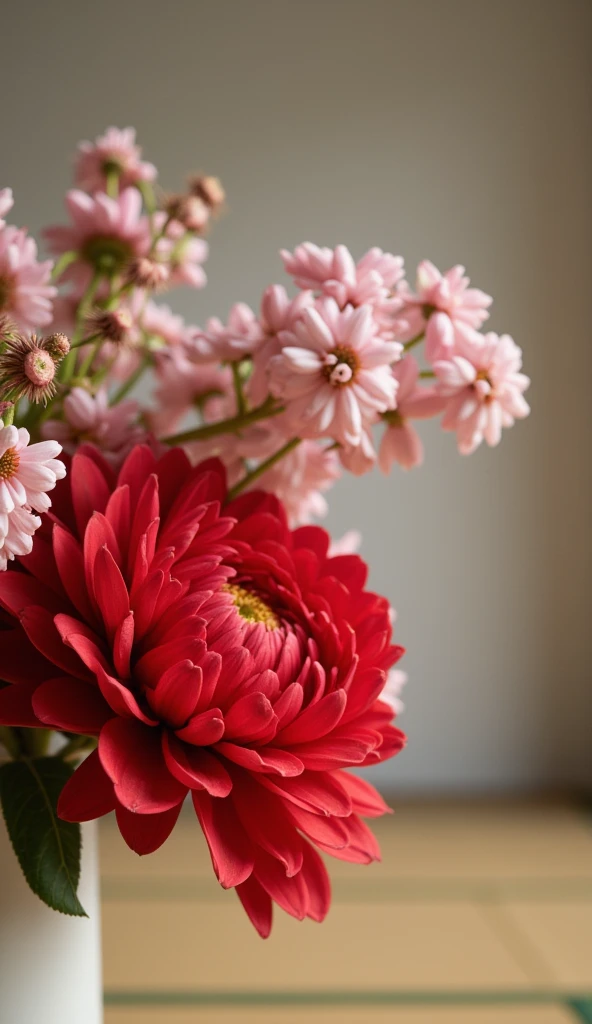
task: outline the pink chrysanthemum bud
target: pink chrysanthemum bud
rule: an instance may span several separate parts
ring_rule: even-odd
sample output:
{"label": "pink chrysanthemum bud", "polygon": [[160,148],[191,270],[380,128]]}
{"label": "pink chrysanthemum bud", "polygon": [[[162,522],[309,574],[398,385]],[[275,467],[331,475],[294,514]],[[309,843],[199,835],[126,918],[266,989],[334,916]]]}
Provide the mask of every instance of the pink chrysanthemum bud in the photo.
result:
{"label": "pink chrysanthemum bud", "polygon": [[14,403],[9,401],[0,401],[0,419],[2,419],[7,411],[13,408]]}
{"label": "pink chrysanthemum bud", "polygon": [[70,352],[70,342],[68,338],[65,334],[58,332],[46,337],[43,342],[43,349],[47,351],[56,365]]}
{"label": "pink chrysanthemum bud", "polygon": [[97,309],[90,314],[87,321],[91,333],[100,335],[107,340],[119,344],[123,344],[129,340],[129,333],[133,325],[133,318],[129,310],[125,309],[111,310],[105,310]]}
{"label": "pink chrysanthemum bud", "polygon": [[216,211],[222,207],[226,198],[224,189],[219,179],[213,176],[199,176],[190,179],[189,186],[191,194],[202,200],[211,210]]}
{"label": "pink chrysanthemum bud", "polygon": [[49,352],[44,349],[44,342],[35,336],[17,335],[4,337],[4,349],[0,354],[0,399],[15,401],[25,397],[29,402],[37,404],[41,402],[46,405],[56,393],[55,378],[55,364]]}
{"label": "pink chrysanthemum bud", "polygon": [[168,266],[164,263],[152,259],[148,257],[139,257],[131,261],[126,274],[127,280],[138,287],[147,289],[151,291],[158,291],[166,285],[170,276],[170,272]]}
{"label": "pink chrysanthemum bud", "polygon": [[210,214],[209,209],[204,200],[196,195],[174,195],[166,202],[165,209],[170,218],[178,221],[189,231],[199,233],[206,227]]}

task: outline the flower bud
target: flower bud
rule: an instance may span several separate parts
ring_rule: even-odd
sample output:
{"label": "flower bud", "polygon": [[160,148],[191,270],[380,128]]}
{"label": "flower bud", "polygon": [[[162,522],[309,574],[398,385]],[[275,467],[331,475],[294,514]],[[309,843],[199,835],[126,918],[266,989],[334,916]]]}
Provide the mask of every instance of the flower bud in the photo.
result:
{"label": "flower bud", "polygon": [[198,233],[204,229],[208,222],[210,213],[208,207],[202,198],[191,194],[171,197],[167,202],[165,209],[170,218],[178,221],[189,231]]}
{"label": "flower bud", "polygon": [[70,352],[70,343],[68,337],[62,333],[55,333],[45,338],[42,344],[43,349],[47,351],[56,365]]}
{"label": "flower bud", "polygon": [[97,334],[107,340],[118,344],[122,344],[129,340],[129,332],[133,325],[133,317],[129,310],[128,309],[104,310],[98,309],[91,313],[87,319],[88,326],[92,334]]}
{"label": "flower bud", "polygon": [[3,350],[0,354],[0,399],[15,402],[24,397],[30,402],[46,404],[56,394],[55,377],[56,368],[55,363],[49,351],[45,350],[43,341],[32,335],[15,334],[11,337],[5,337]]}
{"label": "flower bud", "polygon": [[145,288],[151,291],[157,291],[164,287],[167,283],[170,275],[169,269],[167,265],[147,257],[138,257],[130,262],[127,272],[127,280],[140,288]]}
{"label": "flower bud", "polygon": [[191,194],[199,198],[213,211],[219,210],[225,202],[225,192],[218,177],[208,176],[199,176],[191,179],[189,185]]}

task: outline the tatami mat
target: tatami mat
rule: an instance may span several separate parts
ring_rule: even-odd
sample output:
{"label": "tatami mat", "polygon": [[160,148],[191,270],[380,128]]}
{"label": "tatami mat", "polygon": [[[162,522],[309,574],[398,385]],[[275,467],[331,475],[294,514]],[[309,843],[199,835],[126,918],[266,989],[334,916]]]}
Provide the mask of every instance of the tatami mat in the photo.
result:
{"label": "tatami mat", "polygon": [[275,1008],[270,1010],[189,1010],[110,1010],[107,1014],[106,1024],[574,1024],[575,1019],[570,1011],[561,1007],[539,1006],[530,1007],[458,1008],[416,1008],[377,1010],[365,1008],[350,1010],[327,1011],[321,1010],[283,1011]]}
{"label": "tatami mat", "polygon": [[325,924],[297,923],[278,910],[271,938],[264,943],[253,931],[233,892],[223,892],[213,878],[208,852],[190,813],[183,816],[170,841],[157,854],[140,860],[127,850],[111,821],[102,827],[104,968],[108,1024],[404,1024],[574,1024],[587,1018],[567,1005],[569,1000],[587,1000],[592,996],[592,825],[578,806],[518,802],[511,804],[402,804],[394,816],[374,823],[383,849],[383,863],[369,868],[331,862],[335,902]]}

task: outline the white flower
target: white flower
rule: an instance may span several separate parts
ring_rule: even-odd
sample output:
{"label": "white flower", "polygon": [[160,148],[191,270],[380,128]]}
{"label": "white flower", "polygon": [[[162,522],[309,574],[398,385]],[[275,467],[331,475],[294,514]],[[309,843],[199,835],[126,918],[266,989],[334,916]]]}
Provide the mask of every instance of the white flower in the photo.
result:
{"label": "white flower", "polygon": [[29,445],[30,435],[26,429],[7,426],[0,419],[0,513],[11,513],[15,509],[27,506],[38,512],[46,512],[52,503],[46,493],[54,488],[58,479],[62,479],[66,473],[65,465],[57,459],[62,449],[56,441],[51,440]]}

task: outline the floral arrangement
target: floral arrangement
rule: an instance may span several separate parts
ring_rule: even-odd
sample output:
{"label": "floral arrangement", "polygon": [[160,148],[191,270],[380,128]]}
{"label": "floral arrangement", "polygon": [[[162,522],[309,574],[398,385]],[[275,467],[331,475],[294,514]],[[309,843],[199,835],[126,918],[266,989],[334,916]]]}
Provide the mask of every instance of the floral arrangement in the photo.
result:
{"label": "floral arrangement", "polygon": [[[0,221],[0,511],[0,799],[12,844],[31,888],[49,905],[68,914],[84,914],[76,893],[80,866],[80,823],[114,811],[124,841],[140,855],[155,851],[169,837],[189,793],[221,886],[234,888],[260,935],[270,934],[273,902],[298,919],[323,920],[330,903],[330,884],[322,853],[360,864],[379,858],[377,842],[365,821],[389,810],[370,783],[346,770],[382,762],[402,749],[404,736],[394,723],[404,674],[393,667],[403,652],[392,640],[393,612],[387,600],[366,589],[367,570],[348,536],[336,544],[311,520],[326,513],[326,493],[341,473],[419,466],[424,452],[413,422],[440,415],[443,429],[454,432],[462,454],[499,442],[503,428],[528,414],[520,350],[509,336],[482,332],[492,298],[473,287],[459,265],[443,274],[426,260],[418,268],[415,288],[405,281],[403,259],[375,247],[356,262],[346,247],[320,248],[308,242],[280,255],[296,290],[273,284],[264,291],[258,313],[238,302],[224,322],[214,317],[202,327],[191,326],[154,297],[177,285],[204,287],[207,231],[226,201],[218,179],[196,176],[183,194],[165,195],[156,186],[156,168],[142,160],[133,130],[109,129],[101,139],[78,146],[74,188],[66,196],[68,223],[44,231],[53,260],[39,261],[35,242],[24,230]],[[149,403],[129,395],[146,373],[155,386]],[[12,208],[12,192],[0,191],[0,217]],[[423,341],[422,363],[413,353]]]}

